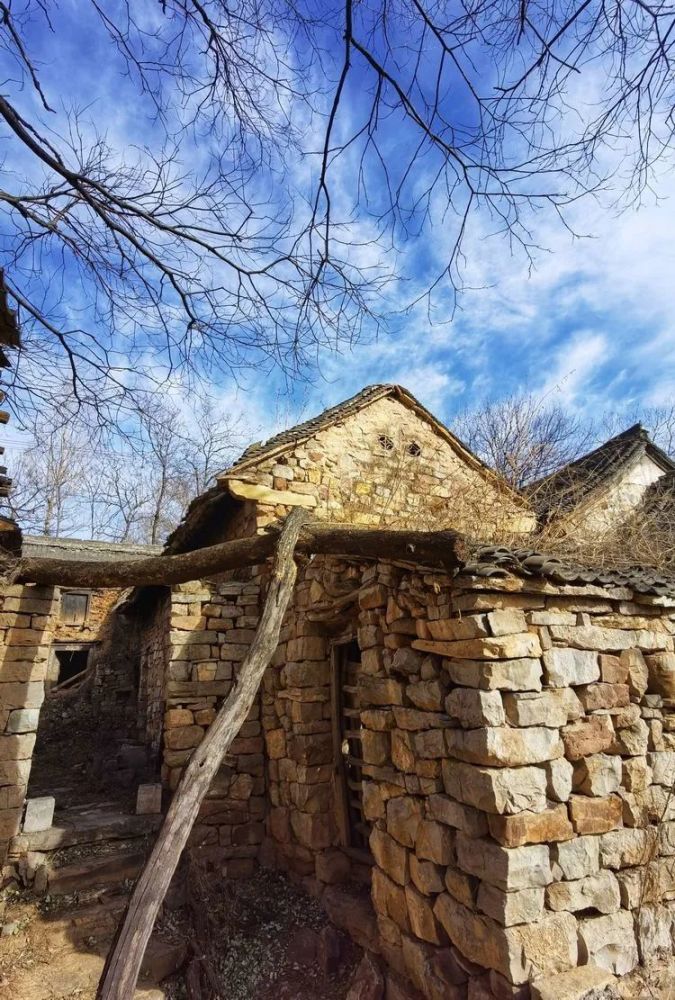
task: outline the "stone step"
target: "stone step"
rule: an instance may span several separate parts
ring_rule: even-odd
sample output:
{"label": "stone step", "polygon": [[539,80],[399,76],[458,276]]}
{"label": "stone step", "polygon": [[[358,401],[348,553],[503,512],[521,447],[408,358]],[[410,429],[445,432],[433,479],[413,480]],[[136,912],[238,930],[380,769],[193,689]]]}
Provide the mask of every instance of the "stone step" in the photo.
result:
{"label": "stone step", "polygon": [[28,851],[48,852],[72,846],[97,843],[110,840],[129,839],[145,836],[159,829],[163,818],[161,815],[135,815],[97,809],[80,812],[62,812],[55,817],[54,824],[49,830],[29,833],[22,833],[13,838],[10,847],[10,856],[21,855]]}
{"label": "stone step", "polygon": [[64,865],[51,871],[48,880],[48,892],[52,895],[63,895],[79,891],[88,890],[107,885],[123,883],[127,879],[136,878],[142,870],[146,857],[146,852],[126,851],[86,858],[76,863]]}

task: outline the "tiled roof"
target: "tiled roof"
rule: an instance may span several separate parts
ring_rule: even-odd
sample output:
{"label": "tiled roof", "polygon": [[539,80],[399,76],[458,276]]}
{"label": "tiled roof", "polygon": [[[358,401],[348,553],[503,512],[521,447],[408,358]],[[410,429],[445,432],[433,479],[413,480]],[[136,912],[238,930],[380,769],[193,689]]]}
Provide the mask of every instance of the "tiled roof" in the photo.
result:
{"label": "tiled roof", "polygon": [[462,575],[490,578],[505,578],[513,575],[526,578],[542,578],[558,584],[579,586],[594,585],[601,587],[622,587],[638,593],[660,596],[675,595],[675,574],[658,571],[652,568],[639,566],[623,568],[587,567],[559,557],[528,548],[511,549],[498,546],[479,546],[473,550],[471,559],[461,570]]}
{"label": "tiled roof", "polygon": [[311,437],[317,432],[335,424],[360,410],[365,406],[380,398],[393,394],[397,386],[386,384],[374,384],[366,387],[350,398],[332,407],[328,408],[316,416],[293,426],[273,436],[264,442],[255,442],[248,447],[227,473],[238,471],[241,466],[246,465],[278,450]]}
{"label": "tiled roof", "polygon": [[569,463],[549,476],[529,485],[525,490],[539,516],[545,518],[556,513],[568,511],[578,505],[596,490],[636,462],[645,453],[665,471],[675,471],[675,462],[651,441],[646,430],[638,423],[610,439],[592,451]]}

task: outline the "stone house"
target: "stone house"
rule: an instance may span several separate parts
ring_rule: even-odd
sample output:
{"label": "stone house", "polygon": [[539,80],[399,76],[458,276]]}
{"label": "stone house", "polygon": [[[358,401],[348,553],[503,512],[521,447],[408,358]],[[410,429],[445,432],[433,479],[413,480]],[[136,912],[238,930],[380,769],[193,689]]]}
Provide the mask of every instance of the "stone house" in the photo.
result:
{"label": "stone house", "polygon": [[[526,548],[481,544],[453,574],[437,563],[314,555],[301,561],[294,598],[261,691],[201,809],[189,848],[218,878],[247,877],[258,863],[286,869],[321,900],[332,920],[385,962],[391,984],[433,998],[560,996],[571,978],[599,986],[672,948],[675,937],[675,816],[670,793],[675,774],[675,578],[646,571],[593,571]],[[453,527],[488,541],[506,523],[525,543],[533,522],[526,506],[401,388],[377,386],[248,452],[193,504],[166,548],[172,554],[261,532],[300,504],[320,519],[378,527]],[[236,680],[258,625],[269,569],[263,565],[183,585],[137,589],[120,606],[97,661],[97,684],[113,706],[115,685],[134,687],[137,731],[155,757],[167,798]],[[45,674],[42,632],[55,615],[53,588],[4,587],[4,650],[1,677],[0,828],[14,856],[28,843],[17,836]]]}
{"label": "stone house", "polygon": [[660,481],[675,472],[675,462],[649,439],[648,432],[638,423],[540,481],[531,484],[526,491],[540,524],[552,527],[552,536],[568,537],[578,541],[600,538],[618,530],[636,514]]}

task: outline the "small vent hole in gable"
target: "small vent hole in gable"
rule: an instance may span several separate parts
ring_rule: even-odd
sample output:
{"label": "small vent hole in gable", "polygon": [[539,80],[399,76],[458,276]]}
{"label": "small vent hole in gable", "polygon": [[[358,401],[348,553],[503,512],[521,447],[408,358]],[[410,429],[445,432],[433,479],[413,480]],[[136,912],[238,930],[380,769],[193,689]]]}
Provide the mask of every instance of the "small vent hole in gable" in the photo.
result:
{"label": "small vent hole in gable", "polygon": [[381,448],[385,451],[390,452],[394,450],[394,443],[392,439],[386,435],[379,435],[378,442]]}

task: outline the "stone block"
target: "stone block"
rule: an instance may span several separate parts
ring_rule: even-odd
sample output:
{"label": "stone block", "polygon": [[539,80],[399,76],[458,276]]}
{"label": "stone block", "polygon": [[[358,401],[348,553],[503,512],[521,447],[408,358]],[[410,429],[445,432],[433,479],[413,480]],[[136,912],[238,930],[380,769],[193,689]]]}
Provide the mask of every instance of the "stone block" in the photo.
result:
{"label": "stone block", "polygon": [[467,875],[452,867],[448,867],[445,873],[444,880],[447,891],[457,900],[472,909],[475,908],[477,889],[479,882],[475,877]]}
{"label": "stone block", "polygon": [[414,847],[419,826],[423,817],[424,807],[421,799],[408,796],[399,796],[388,801],[386,805],[386,821],[388,834],[405,847]]}
{"label": "stone block", "polygon": [[592,625],[551,626],[551,633],[554,638],[571,646],[583,650],[597,650],[610,653],[623,651],[635,647],[641,647],[645,649],[663,649],[666,638],[650,631],[608,628]]}
{"label": "stone block", "polygon": [[603,754],[594,754],[580,760],[575,764],[574,771],[573,786],[575,791],[586,795],[600,797],[609,795],[617,791],[621,787],[622,769],[622,757]]}
{"label": "stone block", "polygon": [[649,675],[648,668],[643,655],[639,649],[626,649],[621,653],[620,662],[627,672],[627,680],[631,696],[641,699],[647,690],[649,681]]}
{"label": "stone block", "polygon": [[486,882],[482,882],[479,888],[477,898],[477,907],[504,927],[540,920],[544,916],[545,887],[535,887],[507,892]]}
{"label": "stone block", "polygon": [[399,929],[407,932],[411,931],[405,889],[390,878],[383,872],[376,868],[372,871],[372,880],[371,897],[376,913],[387,917],[393,921]]}
{"label": "stone block", "polygon": [[489,766],[508,767],[539,763],[562,756],[563,746],[556,730],[539,727],[519,729],[504,727],[494,727],[478,729],[446,729],[446,744],[451,755],[465,762]]}
{"label": "stone block", "polygon": [[546,776],[546,788],[548,797],[554,801],[561,802],[567,802],[572,792],[572,785],[574,768],[570,762],[561,757],[546,763],[544,768]]}
{"label": "stone block", "polygon": [[588,712],[606,709],[612,709],[626,706],[630,703],[629,688],[628,684],[613,684],[602,682],[598,682],[578,688],[577,693],[584,709]]}
{"label": "stone block", "polygon": [[652,826],[646,829],[628,828],[612,831],[603,835],[600,839],[600,854],[602,866],[611,869],[618,869],[646,864],[652,857],[656,850],[658,835],[657,829]]}
{"label": "stone block", "polygon": [[574,839],[566,842],[555,844],[551,848],[552,871],[555,879],[579,880],[595,874],[600,871],[600,836],[579,836]]}
{"label": "stone block", "polygon": [[541,661],[537,658],[519,658],[514,660],[504,661],[484,661],[469,659],[443,659],[443,666],[450,676],[453,682],[460,685],[488,690],[525,691],[540,691],[542,686],[541,679],[542,672]]}
{"label": "stone block", "polygon": [[162,788],[161,783],[149,783],[139,785],[137,792],[136,803],[136,813],[140,815],[151,814],[159,814],[162,810]]}
{"label": "stone block", "polygon": [[487,817],[483,812],[456,801],[443,794],[431,794],[426,799],[426,810],[428,818],[442,822],[473,837],[482,837],[488,833]]}
{"label": "stone block", "polygon": [[320,657],[315,660],[305,660],[287,663],[283,672],[287,687],[294,688],[321,687],[328,684],[330,679],[330,668],[328,662],[323,662]]}
{"label": "stone block", "polygon": [[619,656],[611,654],[600,654],[600,660],[601,678],[603,682],[614,684],[628,684],[628,666],[626,662],[623,662]]}
{"label": "stone block", "polygon": [[622,720],[617,718],[615,725],[616,730],[615,739],[609,751],[625,756],[643,756],[647,753],[649,740],[649,729],[644,719],[638,718],[623,727],[619,724]]}
{"label": "stone block", "polygon": [[527,727],[546,726],[550,728],[560,728],[568,723],[568,715],[567,706],[559,691],[554,690],[537,693],[528,692],[518,693],[504,693],[503,698],[503,703],[507,718],[513,726]]}
{"label": "stone block", "polygon": [[410,700],[417,708],[433,712],[440,712],[443,708],[444,689],[439,680],[425,680],[406,685],[406,694]]}
{"label": "stone block", "polygon": [[55,807],[55,798],[52,796],[43,796],[34,798],[28,798],[26,802],[23,826],[23,832],[28,833],[39,832],[49,830],[52,824]]}
{"label": "stone block", "polygon": [[600,671],[597,653],[582,649],[553,648],[544,652],[543,657],[545,679],[547,684],[553,687],[565,687],[589,684],[599,679]]}
{"label": "stone block", "polygon": [[561,733],[567,759],[575,761],[587,756],[608,750],[614,742],[614,730],[610,715],[596,715],[578,721],[563,728]]}
{"label": "stone block", "polygon": [[489,831],[492,837],[502,845],[508,847],[518,847],[528,844],[549,843],[569,840],[575,836],[572,826],[568,818],[566,806],[562,804],[539,813],[523,812],[513,816],[489,815],[488,820]]}
{"label": "stone block", "polygon": [[616,975],[626,975],[638,964],[638,953],[634,930],[632,914],[623,910],[610,915],[579,920],[578,926],[579,940],[579,957],[582,964],[592,963]]}
{"label": "stone block", "polygon": [[406,885],[409,880],[409,868],[408,851],[384,831],[374,827],[370,835],[370,848],[377,865],[394,881],[400,885]]}
{"label": "stone block", "polygon": [[488,768],[444,759],[442,766],[444,787],[448,794],[461,802],[489,813],[513,814],[526,810],[541,812],[546,808],[546,775],[541,768],[529,766],[514,768]]}
{"label": "stone block", "polygon": [[434,915],[432,902],[424,895],[419,892],[409,884],[405,888],[405,894],[409,920],[412,933],[421,940],[437,945],[445,944],[447,940],[444,932],[438,924]]}
{"label": "stone block", "polygon": [[389,733],[385,732],[380,732],[363,729],[361,732],[361,740],[362,754],[364,761],[368,764],[378,766],[384,765],[389,763],[391,759],[391,742]]}
{"label": "stone block", "polygon": [[23,760],[0,760],[0,787],[10,785],[26,786],[28,782],[31,766],[31,759]]}
{"label": "stone block", "polygon": [[198,746],[204,735],[204,730],[199,726],[193,725],[189,725],[174,729],[167,730],[164,737],[165,747],[171,750],[179,750],[186,749]]}
{"label": "stone block", "polygon": [[559,974],[534,981],[531,986],[531,1000],[618,1000],[619,994],[615,989],[616,979],[611,973],[594,965],[584,965]]}
{"label": "stone block", "polygon": [[444,618],[432,620],[425,623],[431,638],[435,640],[463,640],[489,636],[485,615],[468,615],[461,618],[448,619]]}
{"label": "stone block", "polygon": [[650,655],[646,657],[648,672],[648,690],[671,700],[675,699],[675,652],[664,652]]}
{"label": "stone block", "polygon": [[31,760],[36,738],[36,732],[27,733],[7,735],[0,735],[0,761],[12,761]]}
{"label": "stone block", "polygon": [[434,911],[458,951],[470,961],[484,968],[494,969],[512,983],[519,984],[573,967],[577,962],[576,919],[569,913],[551,914],[536,922],[504,928],[489,917],[476,914],[447,894],[441,894],[435,902]]}
{"label": "stone block", "polygon": [[524,611],[513,608],[506,608],[493,611],[487,614],[487,619],[493,636],[500,636],[527,632],[527,625]]}
{"label": "stone block", "polygon": [[413,732],[434,728],[442,727],[447,724],[447,720],[443,714],[398,706],[394,706],[392,710],[396,724],[399,728]]}
{"label": "stone block", "polygon": [[458,720],[462,727],[470,729],[477,728],[481,726],[503,726],[505,722],[505,715],[501,696],[499,691],[484,691],[473,688],[456,687],[451,690],[445,701],[445,710],[450,717]]}
{"label": "stone block", "polygon": [[429,861],[418,859],[415,854],[410,854],[410,877],[412,882],[420,892],[426,895],[435,895],[444,890],[443,872],[443,868]]}
{"label": "stone block", "polygon": [[675,751],[661,751],[647,753],[647,763],[651,770],[652,780],[653,784],[661,785],[667,788],[671,788],[675,782]]}
{"label": "stone block", "polygon": [[645,791],[647,787],[651,784],[652,774],[646,760],[642,757],[634,757],[622,761],[622,783],[625,789],[630,792],[640,793]]}
{"label": "stone block", "polygon": [[169,729],[190,726],[194,723],[194,716],[192,711],[185,709],[170,709],[164,713],[164,728]]}
{"label": "stone block", "polygon": [[578,880],[559,882],[548,886],[546,890],[546,899],[547,907],[555,912],[563,910],[575,912],[588,909],[594,909],[603,914],[612,913],[620,909],[621,903],[618,881],[611,871],[602,871],[596,874],[587,876]]}
{"label": "stone block", "polygon": [[637,944],[641,962],[647,964],[659,959],[663,960],[672,961],[673,943],[673,931],[674,915],[672,910],[662,905],[645,903],[638,908],[635,924]]}
{"label": "stone block", "polygon": [[529,632],[517,634],[453,641],[415,640],[412,644],[413,649],[447,657],[481,660],[503,660],[541,656],[541,648],[538,636]]}
{"label": "stone block", "polygon": [[465,872],[506,891],[510,891],[548,885],[553,879],[550,865],[548,845],[532,845],[514,848],[503,847],[487,839],[473,839],[459,832],[456,839],[457,861],[460,868]]}
{"label": "stone block", "polygon": [[290,817],[291,827],[295,836],[301,845],[313,851],[322,850],[330,846],[332,842],[333,832],[329,815],[322,813],[307,813],[292,811]]}
{"label": "stone block", "polygon": [[325,660],[327,655],[327,648],[326,639],[321,636],[302,636],[298,638],[290,640],[287,645],[287,658],[289,662],[312,661],[318,661]]}
{"label": "stone block", "polygon": [[0,683],[0,703],[5,709],[22,708],[32,708],[39,709],[44,701],[44,683],[40,681],[31,681],[26,683],[4,682]]}
{"label": "stone block", "polygon": [[402,705],[404,700],[403,687],[398,681],[390,678],[386,679],[360,676],[358,682],[360,704],[365,708],[373,706]]}
{"label": "stone block", "polygon": [[602,834],[610,831],[621,825],[622,817],[622,803],[619,797],[614,795],[604,798],[592,798],[580,795],[571,795],[569,804],[570,816],[575,832],[581,835],[590,834]]}
{"label": "stone block", "polygon": [[455,862],[455,851],[454,846],[455,834],[447,825],[431,820],[424,820],[418,825],[415,841],[415,853],[420,860],[427,860],[440,865],[449,865]]}
{"label": "stone block", "polygon": [[15,807],[13,808],[0,808],[0,847],[3,851],[6,847],[6,842],[18,834],[21,820],[21,807]]}
{"label": "stone block", "polygon": [[447,757],[448,753],[443,730],[439,729],[435,729],[416,733],[413,737],[413,744],[415,754],[424,761]]}

